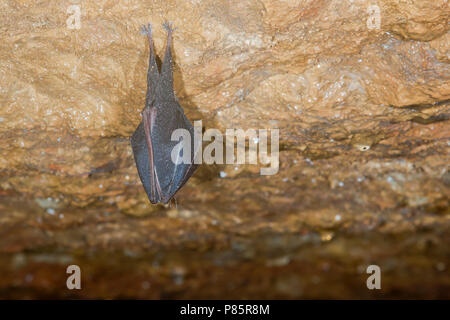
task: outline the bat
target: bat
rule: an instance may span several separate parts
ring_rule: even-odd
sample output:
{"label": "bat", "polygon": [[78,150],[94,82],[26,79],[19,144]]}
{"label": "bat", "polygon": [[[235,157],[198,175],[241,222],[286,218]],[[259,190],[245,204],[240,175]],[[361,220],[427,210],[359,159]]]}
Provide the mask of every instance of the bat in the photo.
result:
{"label": "bat", "polygon": [[[171,200],[179,189],[183,186],[196,170],[197,166],[194,162],[195,153],[193,140],[194,134],[194,128],[186,116],[176,97],[173,86],[173,63],[171,51],[172,34],[174,29],[171,23],[166,22],[162,25],[167,31],[167,41],[165,55],[159,72],[153,47],[151,23],[142,27],[142,33],[147,35],[150,52],[147,76],[147,90],[144,109],[141,113],[142,120],[130,139],[134,157],[139,176],[150,202],[154,204],[161,202],[166,204]],[[172,161],[171,152],[179,142],[171,140],[173,130],[180,129],[185,129],[190,133],[191,147],[190,163],[181,163]]]}

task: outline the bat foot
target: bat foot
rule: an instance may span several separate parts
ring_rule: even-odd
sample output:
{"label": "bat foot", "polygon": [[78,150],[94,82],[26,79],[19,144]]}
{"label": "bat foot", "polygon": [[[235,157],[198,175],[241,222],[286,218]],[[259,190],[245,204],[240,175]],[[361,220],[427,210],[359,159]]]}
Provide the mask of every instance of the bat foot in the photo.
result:
{"label": "bat foot", "polygon": [[169,21],[165,21],[162,25],[164,28],[169,34],[174,32],[176,28],[173,27],[173,22]]}
{"label": "bat foot", "polygon": [[152,31],[152,27],[150,23],[146,25],[142,25],[141,30],[141,34],[144,35],[151,36]]}

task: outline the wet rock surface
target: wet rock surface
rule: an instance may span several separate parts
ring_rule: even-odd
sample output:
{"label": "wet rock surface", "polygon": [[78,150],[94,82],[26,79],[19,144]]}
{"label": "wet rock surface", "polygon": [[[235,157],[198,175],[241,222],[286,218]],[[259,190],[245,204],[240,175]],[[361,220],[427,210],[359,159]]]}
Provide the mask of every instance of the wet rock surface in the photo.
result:
{"label": "wet rock surface", "polygon": [[[380,28],[370,28],[370,1],[261,1],[133,1],[121,5],[111,1],[79,2],[7,2],[2,5],[0,63],[0,298],[450,298],[450,227],[449,204],[450,83],[448,18],[450,11],[447,1],[379,1]],[[145,98],[148,47],[139,30],[141,24],[153,22],[156,51],[162,56],[166,34],[160,24],[167,18],[178,28],[174,34],[175,89],[189,119],[203,121],[204,128],[280,129],[280,168],[276,175],[261,176],[259,165],[202,165],[177,195],[177,206],[150,205],[138,178],[128,138],[138,125]],[[66,290],[66,268],[73,263],[82,269],[82,290]],[[382,290],[368,290],[366,268],[374,263],[382,269]],[[72,5],[80,6],[80,29],[69,29],[67,19],[73,15]]]}

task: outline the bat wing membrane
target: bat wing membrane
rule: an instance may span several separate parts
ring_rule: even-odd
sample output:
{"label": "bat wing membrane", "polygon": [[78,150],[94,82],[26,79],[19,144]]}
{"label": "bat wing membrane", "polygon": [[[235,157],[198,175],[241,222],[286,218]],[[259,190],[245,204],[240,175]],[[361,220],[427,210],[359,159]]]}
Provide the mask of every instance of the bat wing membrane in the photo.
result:
{"label": "bat wing membrane", "polygon": [[[161,112],[159,112],[155,122],[159,124],[152,129],[152,138],[154,149],[154,160],[156,164],[156,172],[161,190],[163,203],[167,201],[179,190],[186,180],[187,172],[192,168],[193,162],[193,143],[194,131],[192,125],[184,114],[181,108],[176,108],[176,103],[172,102],[167,104],[164,103],[161,107]],[[190,135],[190,153],[189,155],[190,163],[177,163],[172,160],[172,153],[181,141],[171,141],[172,133],[177,129],[184,129],[188,131]]]}
{"label": "bat wing membrane", "polygon": [[150,168],[148,147],[147,146],[143,122],[141,121],[131,138],[131,143],[134,157],[139,176],[142,183],[150,201],[154,204],[162,200],[161,199],[155,189],[152,191],[151,177],[150,176],[151,172]]}

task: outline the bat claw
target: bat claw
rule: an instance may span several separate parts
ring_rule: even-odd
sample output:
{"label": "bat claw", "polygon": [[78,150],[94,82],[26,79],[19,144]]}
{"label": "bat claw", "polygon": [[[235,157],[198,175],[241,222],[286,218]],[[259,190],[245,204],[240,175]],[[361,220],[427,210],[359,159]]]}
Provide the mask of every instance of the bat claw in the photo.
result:
{"label": "bat claw", "polygon": [[142,25],[141,30],[141,34],[144,35],[151,35],[152,29],[152,27],[150,23],[146,24],[148,25]]}

